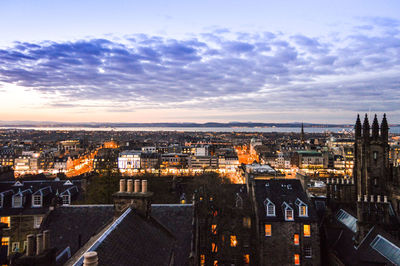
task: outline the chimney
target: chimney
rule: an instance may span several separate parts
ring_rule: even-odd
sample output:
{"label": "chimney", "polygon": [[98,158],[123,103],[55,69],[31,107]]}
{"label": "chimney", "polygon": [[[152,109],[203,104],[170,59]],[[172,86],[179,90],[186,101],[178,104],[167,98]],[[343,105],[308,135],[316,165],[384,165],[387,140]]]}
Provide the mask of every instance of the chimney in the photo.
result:
{"label": "chimney", "polygon": [[50,247],[50,230],[46,230],[44,231],[43,232],[43,246],[44,250],[49,249]]}
{"label": "chimney", "polygon": [[132,179],[128,179],[127,186],[127,191],[128,193],[132,193],[133,191],[133,180]]}
{"label": "chimney", "polygon": [[120,190],[119,192],[121,193],[126,192],[126,180],[124,179],[120,179]]}
{"label": "chimney", "polygon": [[97,266],[98,264],[98,257],[97,252],[93,251],[89,251],[84,254],[84,258],[83,265],[86,266]]}
{"label": "chimney", "polygon": [[135,182],[135,188],[134,192],[136,193],[140,193],[140,179],[136,179]]}
{"label": "chimney", "polygon": [[142,193],[147,193],[147,187],[148,183],[147,185],[147,180],[142,180]]}
{"label": "chimney", "polygon": [[34,256],[35,254],[35,236],[33,234],[29,234],[27,237],[27,244],[26,255],[29,256]]}
{"label": "chimney", "polygon": [[37,234],[36,237],[36,255],[40,255],[43,251],[43,234]]}

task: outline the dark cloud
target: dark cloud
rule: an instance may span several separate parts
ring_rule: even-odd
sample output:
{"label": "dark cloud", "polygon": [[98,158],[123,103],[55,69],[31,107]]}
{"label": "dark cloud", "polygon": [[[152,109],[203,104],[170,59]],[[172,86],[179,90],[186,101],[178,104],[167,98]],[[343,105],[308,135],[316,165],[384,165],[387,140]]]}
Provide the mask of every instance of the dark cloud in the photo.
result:
{"label": "dark cloud", "polygon": [[[256,34],[231,32],[227,29],[217,29],[190,39],[173,39],[143,34],[126,36],[119,42],[106,39],[93,39],[70,42],[56,42],[48,41],[37,43],[18,42],[7,49],[0,50],[0,82],[23,86],[43,94],[51,100],[50,107],[67,108],[83,107],[88,108],[97,107],[96,102],[109,103],[102,106],[109,111],[126,112],[139,108],[200,108],[234,110],[241,108],[251,110],[312,110],[325,109],[355,111],[373,107],[378,111],[397,110],[400,99],[400,75],[400,36],[395,34],[400,24],[395,20],[380,18],[371,18],[356,28],[354,33],[344,37],[320,38],[303,35],[287,36],[281,33],[261,32]],[[93,105],[79,104],[81,100],[93,102]],[[374,29],[385,29],[376,33]]]}

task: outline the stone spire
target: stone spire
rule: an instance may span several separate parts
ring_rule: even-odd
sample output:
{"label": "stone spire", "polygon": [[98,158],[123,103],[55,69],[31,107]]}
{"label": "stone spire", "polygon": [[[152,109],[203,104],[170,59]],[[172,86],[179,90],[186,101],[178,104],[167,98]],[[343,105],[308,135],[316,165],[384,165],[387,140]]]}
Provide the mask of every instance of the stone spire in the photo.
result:
{"label": "stone spire", "polygon": [[356,122],[355,127],[355,135],[356,139],[360,137],[361,137],[361,130],[362,128],[359,114],[358,113]]}
{"label": "stone spire", "polygon": [[304,125],[302,122],[301,128],[301,132],[300,139],[303,144],[304,142]]}
{"label": "stone spire", "polygon": [[375,115],[372,126],[372,139],[377,140],[379,137],[379,125],[376,113]]}
{"label": "stone spire", "polygon": [[382,141],[387,142],[388,142],[388,138],[389,130],[388,123],[386,118],[386,114],[384,114],[383,117],[381,125],[381,135]]}
{"label": "stone spire", "polygon": [[363,124],[363,135],[365,140],[369,140],[370,134],[370,126],[368,118],[368,116],[366,113],[365,116]]}

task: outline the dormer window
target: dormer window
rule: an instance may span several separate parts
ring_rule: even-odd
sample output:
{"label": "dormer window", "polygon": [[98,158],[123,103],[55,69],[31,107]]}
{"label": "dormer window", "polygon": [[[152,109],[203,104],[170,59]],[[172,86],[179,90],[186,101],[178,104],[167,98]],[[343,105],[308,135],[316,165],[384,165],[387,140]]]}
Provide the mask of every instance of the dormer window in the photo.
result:
{"label": "dormer window", "polygon": [[266,200],[265,199],[264,204],[266,212],[266,216],[276,216],[275,211],[275,204],[272,203],[272,201],[270,201],[267,197]]}
{"label": "dormer window", "polygon": [[13,198],[13,208],[21,208],[22,206],[22,202],[23,196],[19,194],[18,195],[14,195]]}
{"label": "dormer window", "polygon": [[307,204],[304,203],[304,202],[297,198],[295,202],[296,206],[298,206],[299,210],[299,216],[302,217],[308,217],[308,208]]}
{"label": "dormer window", "polygon": [[32,207],[41,207],[42,205],[42,196],[40,195],[33,195],[32,200]]}
{"label": "dormer window", "polygon": [[283,208],[286,222],[287,221],[293,221],[294,219],[294,213],[293,208],[289,206],[290,205],[285,202],[282,204]]}
{"label": "dormer window", "polygon": [[62,201],[63,205],[69,205],[71,201],[70,199],[70,195],[68,194],[64,194],[66,195],[62,195]]}

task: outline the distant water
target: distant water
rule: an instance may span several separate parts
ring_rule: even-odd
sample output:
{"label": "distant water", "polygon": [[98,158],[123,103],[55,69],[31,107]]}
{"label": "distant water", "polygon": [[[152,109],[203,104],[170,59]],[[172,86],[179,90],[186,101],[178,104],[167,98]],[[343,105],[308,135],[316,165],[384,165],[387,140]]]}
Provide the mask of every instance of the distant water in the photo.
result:
{"label": "distant water", "polygon": [[[299,133],[301,131],[301,127],[115,127],[117,128],[109,127],[103,127],[99,128],[89,127],[0,127],[0,129],[19,129],[32,130],[55,131],[162,131],[195,132],[261,132],[259,133],[268,132],[283,132],[287,133],[291,132],[295,132]],[[307,127],[304,129],[306,133],[315,133],[334,132],[334,133],[346,131],[348,132],[353,130],[350,128],[341,128],[339,127],[321,128],[314,127],[310,128]],[[394,127],[390,129],[390,133],[400,134],[400,127]]]}

